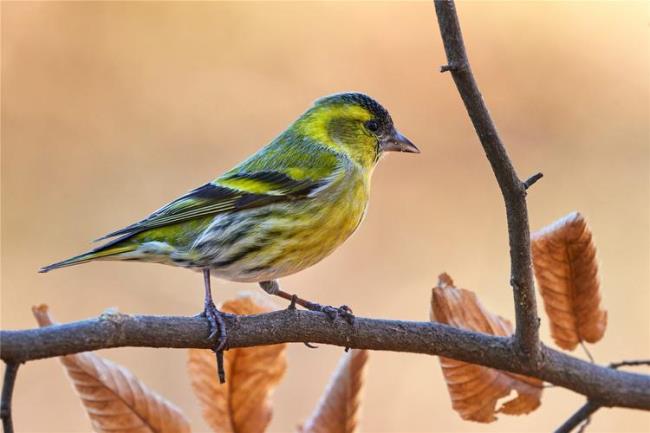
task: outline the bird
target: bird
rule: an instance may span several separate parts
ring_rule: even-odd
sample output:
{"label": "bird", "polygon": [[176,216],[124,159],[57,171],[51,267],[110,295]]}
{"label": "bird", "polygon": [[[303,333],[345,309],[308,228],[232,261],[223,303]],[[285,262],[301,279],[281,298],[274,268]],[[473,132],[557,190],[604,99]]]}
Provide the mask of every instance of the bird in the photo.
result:
{"label": "bird", "polygon": [[345,92],[321,97],[271,142],[224,174],[170,202],[143,219],[99,238],[108,242],[87,252],[40,268],[42,272],[94,261],[130,261],[158,263],[196,270],[204,274],[204,309],[201,314],[210,322],[210,338],[219,337],[213,349],[218,355],[226,345],[227,335],[223,313],[216,308],[212,297],[211,276],[238,282],[256,282],[267,293],[289,300],[293,309],[298,304],[310,310],[322,312],[335,319],[337,315],[353,320],[352,311],[346,305],[336,308],[317,304],[282,290],[278,280],[316,264],[335,250],[356,231],[366,214],[373,171],[381,157],[387,152],[420,153],[419,149],[397,130],[388,111],[376,100],[360,92]]}

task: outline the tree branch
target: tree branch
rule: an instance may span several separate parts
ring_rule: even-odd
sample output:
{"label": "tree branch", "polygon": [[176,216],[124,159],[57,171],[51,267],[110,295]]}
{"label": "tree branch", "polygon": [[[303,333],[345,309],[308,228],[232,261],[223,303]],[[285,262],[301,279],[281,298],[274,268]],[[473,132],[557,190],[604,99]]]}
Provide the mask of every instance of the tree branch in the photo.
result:
{"label": "tree branch", "polygon": [[592,400],[588,400],[586,403],[559,427],[555,431],[554,433],[569,433],[580,424],[588,419],[595,412],[602,406]]}
{"label": "tree branch", "polygon": [[461,30],[454,2],[450,0],[434,0],[439,26],[449,64],[442,67],[441,72],[450,71],[489,161],[502,193],[505,203],[508,227],[511,264],[511,276],[510,281],[513,288],[516,317],[515,345],[521,354],[533,364],[540,362],[540,353],[538,329],[539,325],[531,264],[530,238],[526,200],[526,189],[539,178],[532,177],[528,186],[519,179],[501,140],[474,78],[465,49]]}
{"label": "tree branch", "polygon": [[[584,431],[589,422],[591,415],[603,406],[593,400],[589,400],[559,427],[555,431],[555,433],[569,433],[579,425],[584,422],[578,431],[580,432]],[[609,368],[616,369],[626,366],[645,366],[650,365],[650,360],[625,360],[620,362],[614,362],[609,364]],[[592,363],[594,359],[589,355]]]}
{"label": "tree branch", "polygon": [[[511,339],[472,332],[437,323],[371,319],[358,317],[352,326],[343,320],[330,321],[325,314],[298,310],[283,310],[261,315],[247,316],[227,316],[226,321],[229,331],[229,346],[232,348],[305,341],[354,348],[440,355],[480,365],[532,376],[579,393],[606,406],[618,406],[650,410],[650,376],[616,370],[591,364],[542,346],[545,362],[538,369],[514,355]],[[176,317],[132,316],[116,313],[107,313],[98,318],[43,328],[15,331],[0,331],[0,357],[6,362],[21,362],[105,348],[133,346],[140,347],[211,348],[214,343],[206,339],[209,334],[207,322],[199,317]]]}
{"label": "tree branch", "polygon": [[1,398],[0,409],[0,417],[2,420],[3,429],[4,433],[14,433],[12,415],[12,399],[14,387],[18,369],[20,364],[17,362],[6,362]]}

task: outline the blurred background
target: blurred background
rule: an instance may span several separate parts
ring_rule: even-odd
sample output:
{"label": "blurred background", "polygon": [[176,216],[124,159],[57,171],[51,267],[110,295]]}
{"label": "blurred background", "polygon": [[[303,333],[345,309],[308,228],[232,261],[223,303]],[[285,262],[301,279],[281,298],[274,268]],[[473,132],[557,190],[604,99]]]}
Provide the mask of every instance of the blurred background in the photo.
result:
{"label": "blurred background", "polygon": [[[359,316],[427,321],[430,293],[440,272],[449,272],[459,286],[474,290],[491,311],[513,319],[505,216],[500,193],[450,76],[437,73],[445,59],[431,2],[358,3],[2,2],[2,330],[36,326],[29,307],[46,302],[57,321],[72,321],[97,315],[110,306],[126,313],[192,315],[203,309],[201,275],[180,269],[148,264],[97,263],[40,275],[37,268],[90,248],[92,239],[143,217],[164,203],[221,173],[272,139],[319,96],[346,90],[366,91],[389,108],[398,127],[420,147],[422,155],[390,155],[375,172],[369,214],[357,234],[323,263],[283,281],[284,287],[324,304],[350,304]],[[576,209],[584,213],[594,232],[601,267],[603,302],[610,315],[606,337],[591,349],[598,363],[647,357],[650,350],[650,237],[648,4],[644,2],[472,2],[458,6],[470,59],[481,88],[521,178],[541,170],[545,176],[529,193],[530,224],[535,230]],[[550,431],[583,403],[583,397],[562,389],[546,389],[541,408],[527,417],[505,417],[490,425],[464,422],[453,412],[437,360],[430,356],[379,352],[371,353],[363,406],[362,432],[481,432]],[[91,427],[57,360],[33,361],[21,368],[14,396],[14,417],[18,432],[88,432]],[[311,413],[343,349],[328,347],[310,350],[299,344],[289,346],[289,371],[274,396],[275,412],[270,432],[290,432]],[[195,431],[207,431],[185,372],[186,351],[125,348],[100,352],[125,366],[188,413]],[[638,411],[602,409],[594,417],[589,432],[650,431],[650,415]],[[233,298],[241,290],[258,291],[256,285],[214,281],[217,299]],[[545,314],[541,311],[543,339],[551,345]]]}

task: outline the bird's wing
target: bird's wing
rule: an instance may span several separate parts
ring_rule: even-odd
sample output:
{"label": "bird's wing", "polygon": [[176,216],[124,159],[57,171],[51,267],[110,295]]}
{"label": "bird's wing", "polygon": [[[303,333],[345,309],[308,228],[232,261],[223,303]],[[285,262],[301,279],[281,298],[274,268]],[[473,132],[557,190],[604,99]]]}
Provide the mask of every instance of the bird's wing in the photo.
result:
{"label": "bird's wing", "polygon": [[254,208],[273,203],[284,202],[304,199],[324,189],[338,178],[339,170],[332,170],[329,176],[322,177],[317,180],[308,178],[298,179],[279,171],[265,171],[235,173],[231,172],[184,195],[158,210],[143,220],[119,230],[110,233],[98,240],[124,235],[132,235],[147,230],[219,213]]}

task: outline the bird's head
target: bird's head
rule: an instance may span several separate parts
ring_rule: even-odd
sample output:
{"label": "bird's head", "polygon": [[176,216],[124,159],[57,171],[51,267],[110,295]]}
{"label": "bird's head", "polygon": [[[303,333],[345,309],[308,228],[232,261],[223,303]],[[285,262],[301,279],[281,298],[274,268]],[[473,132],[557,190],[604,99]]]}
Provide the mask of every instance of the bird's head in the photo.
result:
{"label": "bird's head", "polygon": [[313,106],[297,121],[296,126],[298,132],[338,152],[343,153],[366,169],[372,169],[383,152],[396,151],[400,152],[419,153],[419,149],[409,140],[397,131],[390,115],[386,109],[373,99],[363,93],[341,93],[324,97],[316,101]]}

